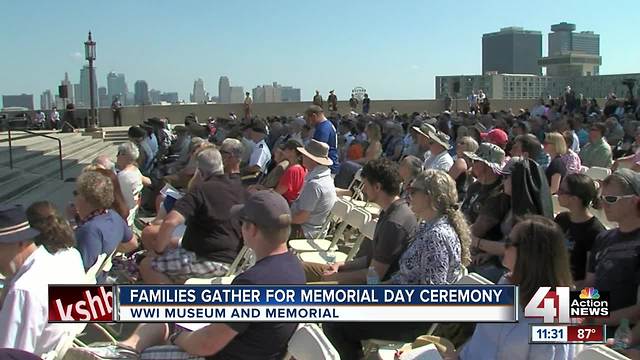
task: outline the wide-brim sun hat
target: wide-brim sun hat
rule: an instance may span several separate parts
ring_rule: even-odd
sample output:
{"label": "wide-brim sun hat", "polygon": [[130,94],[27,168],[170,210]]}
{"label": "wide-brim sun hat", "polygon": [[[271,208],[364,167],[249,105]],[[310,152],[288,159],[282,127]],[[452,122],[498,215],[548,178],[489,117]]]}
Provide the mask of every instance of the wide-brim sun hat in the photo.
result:
{"label": "wide-brim sun hat", "polygon": [[304,147],[300,147],[296,149],[305,156],[309,158],[317,163],[321,165],[328,166],[332,165],[333,161],[328,157],[329,147],[326,143],[322,142],[313,139]]}
{"label": "wide-brim sun hat", "polygon": [[494,144],[490,143],[482,143],[476,152],[464,152],[463,154],[470,159],[474,161],[478,161],[482,162],[488,166],[497,174],[501,174],[502,169],[505,156],[505,152],[498,146]]}
{"label": "wide-brim sun hat", "polygon": [[25,209],[20,205],[0,205],[0,242],[5,244],[31,240],[41,233],[39,231],[31,227],[27,219]]}

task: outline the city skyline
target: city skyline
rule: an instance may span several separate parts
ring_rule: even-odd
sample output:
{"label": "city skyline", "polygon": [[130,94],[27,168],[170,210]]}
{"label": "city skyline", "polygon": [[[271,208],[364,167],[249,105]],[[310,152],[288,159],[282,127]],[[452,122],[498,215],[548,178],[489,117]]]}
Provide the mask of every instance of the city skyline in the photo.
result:
{"label": "city skyline", "polygon": [[[20,54],[21,60],[1,58],[0,95],[33,94],[35,98],[48,89],[55,95],[62,76],[68,71],[72,84],[80,83],[77,75],[84,64],[83,43],[89,30],[93,31],[97,46],[96,75],[99,87],[107,86],[106,75],[112,71],[126,74],[129,88],[138,80],[144,79],[152,89],[178,93],[180,99],[188,100],[196,78],[203,78],[211,95],[220,76],[226,75],[237,85],[249,90],[261,84],[282,83],[301,88],[301,100],[310,100],[316,88],[325,96],[333,88],[341,101],[349,98],[351,88],[365,86],[373,99],[434,99],[435,75],[481,74],[482,33],[495,32],[504,27],[517,26],[543,33],[543,55],[547,55],[547,35],[551,25],[565,21],[576,24],[578,28],[600,34],[602,62],[599,74],[634,73],[640,70],[632,59],[640,58],[640,47],[627,45],[626,37],[633,33],[633,12],[622,12],[617,9],[635,5],[630,1],[621,1],[613,8],[603,6],[597,10],[571,2],[561,3],[543,0],[535,4],[544,16],[519,16],[523,11],[523,5],[500,0],[474,10],[474,16],[465,16],[452,4],[437,4],[409,1],[393,5],[358,1],[348,3],[330,2],[321,6],[287,1],[270,4],[251,2],[241,4],[185,2],[177,9],[172,3],[142,1],[133,3],[117,1],[87,5],[79,0],[53,4],[43,1],[11,2],[4,5],[8,28],[21,28],[20,32],[2,34],[5,53]],[[73,21],[56,21],[54,27],[45,22],[34,22],[28,27],[22,26],[23,14],[32,12],[33,8],[53,19],[73,19]],[[334,8],[350,17],[325,16],[326,10]],[[260,14],[275,11],[275,16],[266,18]],[[601,19],[615,16],[616,24]],[[317,22],[307,19],[317,13]],[[164,23],[177,23],[177,26],[160,26]],[[222,32],[207,30],[234,29]],[[100,17],[90,16],[100,12]]]}

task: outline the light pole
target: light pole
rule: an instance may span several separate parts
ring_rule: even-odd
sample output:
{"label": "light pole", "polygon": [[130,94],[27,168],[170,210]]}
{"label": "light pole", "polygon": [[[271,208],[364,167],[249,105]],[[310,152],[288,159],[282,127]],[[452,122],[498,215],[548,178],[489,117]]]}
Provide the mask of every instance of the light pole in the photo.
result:
{"label": "light pole", "polygon": [[89,126],[86,131],[90,132],[97,131],[97,116],[95,107],[94,78],[94,70],[93,63],[96,58],[96,42],[92,40],[92,35],[90,31],[88,34],[88,40],[84,42],[85,48],[85,58],[89,63],[89,85],[90,103]]}

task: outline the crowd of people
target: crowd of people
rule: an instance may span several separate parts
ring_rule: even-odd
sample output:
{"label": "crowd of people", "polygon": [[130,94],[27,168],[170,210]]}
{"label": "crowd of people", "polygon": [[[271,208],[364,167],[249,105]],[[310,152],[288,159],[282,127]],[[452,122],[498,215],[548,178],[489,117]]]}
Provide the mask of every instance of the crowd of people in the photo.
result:
{"label": "crowd of people", "polygon": [[[225,276],[243,248],[250,249],[232,284],[301,284],[321,281],[342,284],[366,284],[372,268],[382,283],[403,285],[454,284],[467,272],[476,273],[495,283],[519,285],[519,304],[525,306],[540,286],[595,287],[610,294],[610,318],[584,320],[615,328],[625,319],[639,323],[638,287],[640,283],[640,113],[633,99],[623,103],[611,97],[601,110],[595,101],[568,102],[566,96],[549,102],[541,101],[531,109],[491,111],[485,94],[470,96],[470,111],[452,113],[449,108],[438,114],[367,113],[338,114],[335,95],[329,97],[327,110],[318,92],[311,107],[297,117],[238,118],[233,114],[201,124],[193,113],[180,125],[170,125],[168,119],[153,118],[129,129],[129,140],[119,146],[116,160],[100,155],[76,180],[73,203],[61,214],[46,200],[24,207],[3,205],[0,209],[0,272],[5,276],[0,301],[0,347],[16,348],[41,355],[53,349],[64,333],[64,325],[47,323],[47,283],[87,283],[86,271],[95,266],[101,254],[114,255],[112,271],[99,273],[91,281],[101,283],[183,284],[187,279]],[[162,352],[162,358],[178,358],[184,354],[219,359],[282,359],[296,323],[215,323],[190,332],[171,324],[144,324],[115,347],[72,349],[99,357]],[[569,344],[528,344],[530,319],[508,324],[448,324],[437,329],[454,344],[441,352],[445,359],[573,359],[576,350]],[[288,245],[291,239],[322,239],[335,235],[330,213],[337,201],[361,191],[377,223],[373,237],[349,262],[302,263]],[[344,360],[363,357],[362,341],[373,338],[410,342],[429,331],[430,323],[327,323],[322,329]],[[640,326],[634,328],[627,355],[640,355]],[[590,178],[588,168],[606,168],[610,174],[602,179]],[[607,228],[597,214],[606,213]]]}

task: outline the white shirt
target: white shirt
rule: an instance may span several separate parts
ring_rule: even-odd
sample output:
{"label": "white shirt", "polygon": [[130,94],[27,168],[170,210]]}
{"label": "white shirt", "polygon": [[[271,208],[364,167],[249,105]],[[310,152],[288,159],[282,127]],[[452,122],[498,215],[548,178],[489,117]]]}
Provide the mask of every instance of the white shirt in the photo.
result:
{"label": "white shirt", "polygon": [[54,349],[60,339],[69,328],[71,324],[48,324],[48,285],[59,283],[75,284],[84,282],[85,274],[70,273],[69,269],[60,267],[60,262],[41,245],[27,258],[10,283],[5,285],[7,293],[0,312],[0,348],[14,348],[41,355]]}
{"label": "white shirt", "polygon": [[129,210],[133,210],[138,204],[138,200],[143,187],[142,180],[142,175],[138,168],[123,170],[117,174],[118,182],[120,186],[122,194]]}
{"label": "white shirt", "polygon": [[433,155],[426,159],[423,166],[425,170],[430,169],[442,170],[448,172],[453,165],[454,161],[450,154],[446,150],[437,155]]}
{"label": "white shirt", "polygon": [[266,172],[266,167],[271,159],[271,153],[264,139],[259,142],[254,144],[254,147],[249,160],[249,166],[253,166],[255,165],[259,166],[262,172]]}

